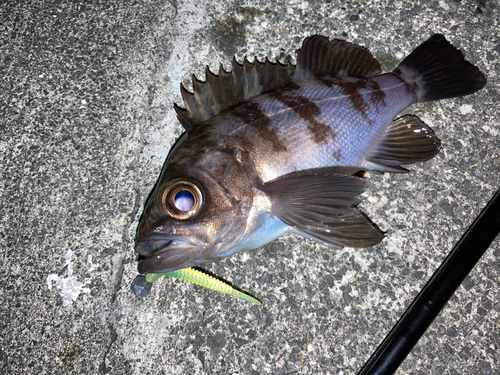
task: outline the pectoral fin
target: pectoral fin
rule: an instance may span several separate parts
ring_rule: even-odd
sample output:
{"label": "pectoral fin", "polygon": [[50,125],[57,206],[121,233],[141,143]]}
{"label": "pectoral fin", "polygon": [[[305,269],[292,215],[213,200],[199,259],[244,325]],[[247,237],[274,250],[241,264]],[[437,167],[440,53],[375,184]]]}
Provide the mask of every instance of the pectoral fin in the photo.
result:
{"label": "pectoral fin", "polygon": [[384,238],[384,234],[370,219],[354,206],[362,202],[358,197],[366,188],[366,180],[354,176],[331,173],[329,169],[317,170],[309,174],[305,171],[291,173],[266,183],[258,188],[269,196],[272,203],[272,213],[290,227],[292,231],[313,240],[324,244],[336,246],[367,247],[375,245]]}

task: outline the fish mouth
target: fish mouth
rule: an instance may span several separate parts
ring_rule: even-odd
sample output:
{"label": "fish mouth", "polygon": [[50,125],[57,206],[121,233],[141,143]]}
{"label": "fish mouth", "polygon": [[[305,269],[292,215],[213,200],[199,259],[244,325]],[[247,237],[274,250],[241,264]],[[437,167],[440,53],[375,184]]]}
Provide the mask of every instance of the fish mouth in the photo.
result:
{"label": "fish mouth", "polygon": [[183,248],[201,247],[204,245],[203,241],[191,236],[171,235],[150,235],[144,236],[136,240],[135,251],[139,254],[146,257],[154,253],[165,251],[174,248],[178,249]]}
{"label": "fish mouth", "polygon": [[138,267],[139,273],[144,274],[148,273],[167,272],[182,268],[184,263],[188,261],[196,254],[200,252],[205,245],[204,242],[195,237],[178,235],[147,235],[136,240],[135,251],[143,257],[140,261]]}

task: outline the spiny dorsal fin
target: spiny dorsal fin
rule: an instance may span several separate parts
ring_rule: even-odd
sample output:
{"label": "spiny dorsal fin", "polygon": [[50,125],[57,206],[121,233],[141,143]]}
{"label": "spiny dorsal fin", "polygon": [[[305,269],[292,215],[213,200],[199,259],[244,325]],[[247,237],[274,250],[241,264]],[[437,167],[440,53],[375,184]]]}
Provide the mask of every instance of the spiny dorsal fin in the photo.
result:
{"label": "spiny dorsal fin", "polygon": [[186,109],[174,105],[180,122],[187,131],[206,121],[221,112],[239,103],[269,91],[280,88],[292,82],[308,78],[312,76],[339,75],[347,75],[355,77],[371,77],[381,73],[380,63],[366,49],[347,42],[335,39],[331,41],[326,37],[315,35],[305,39],[297,58],[297,67],[291,64],[273,63],[266,58],[264,62],[260,62],[255,58],[251,63],[246,57],[242,65],[234,57],[231,72],[225,71],[221,64],[218,75],[214,73],[207,67],[205,73],[205,81],[200,81],[193,75],[192,79],[193,89],[192,94],[181,83],[181,93]]}
{"label": "spiny dorsal fin", "polygon": [[381,74],[381,68],[380,64],[371,54],[367,49],[342,40],[335,39],[330,41],[326,36],[315,35],[305,39],[297,58],[297,66],[293,75],[293,82],[313,76],[338,75],[346,75],[359,78],[375,76]]}
{"label": "spiny dorsal fin", "polygon": [[234,57],[231,72],[225,71],[221,65],[219,69],[219,74],[212,73],[207,66],[205,73],[205,82],[199,80],[193,75],[192,79],[193,89],[192,94],[181,83],[181,94],[186,108],[182,108],[174,104],[180,123],[188,131],[221,112],[243,101],[257,96],[263,93],[282,87],[291,82],[290,73],[293,66],[279,62],[274,63],[266,59],[263,63],[255,59],[251,63],[246,57],[242,65]]}

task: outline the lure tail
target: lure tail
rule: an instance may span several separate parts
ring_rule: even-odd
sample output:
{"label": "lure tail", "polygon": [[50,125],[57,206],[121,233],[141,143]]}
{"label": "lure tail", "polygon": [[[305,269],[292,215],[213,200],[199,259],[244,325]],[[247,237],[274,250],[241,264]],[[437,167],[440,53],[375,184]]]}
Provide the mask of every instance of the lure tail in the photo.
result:
{"label": "lure tail", "polygon": [[161,273],[150,273],[146,274],[146,281],[152,283],[159,279],[162,276],[166,275],[204,287],[210,289],[227,294],[232,295],[260,306],[261,302],[247,294],[232,287],[228,284],[207,274],[193,268],[187,268],[169,272]]}

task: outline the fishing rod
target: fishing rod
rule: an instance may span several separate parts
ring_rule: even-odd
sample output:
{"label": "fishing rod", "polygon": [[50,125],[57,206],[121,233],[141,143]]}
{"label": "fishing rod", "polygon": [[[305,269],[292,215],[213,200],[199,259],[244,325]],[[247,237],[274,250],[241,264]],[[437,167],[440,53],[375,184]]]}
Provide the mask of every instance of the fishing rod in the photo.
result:
{"label": "fishing rod", "polygon": [[385,375],[394,373],[459,286],[489,247],[500,231],[500,188],[452,250],[397,323],[362,368],[358,375]]}

